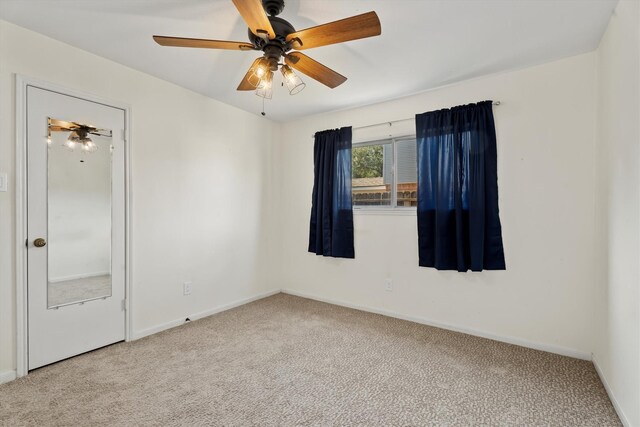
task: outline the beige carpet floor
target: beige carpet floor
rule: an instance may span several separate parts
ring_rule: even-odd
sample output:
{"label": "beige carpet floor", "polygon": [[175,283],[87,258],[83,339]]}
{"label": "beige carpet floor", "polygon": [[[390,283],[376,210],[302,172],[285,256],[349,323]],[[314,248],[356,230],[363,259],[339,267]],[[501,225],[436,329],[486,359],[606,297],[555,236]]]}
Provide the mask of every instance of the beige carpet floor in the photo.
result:
{"label": "beige carpet floor", "polygon": [[214,426],[474,426],[478,425],[541,426],[614,426],[621,425],[591,363],[462,334],[286,295],[280,294],[130,343],[121,343],[42,368],[19,380],[0,386],[0,426],[34,425],[87,426],[93,425]]}

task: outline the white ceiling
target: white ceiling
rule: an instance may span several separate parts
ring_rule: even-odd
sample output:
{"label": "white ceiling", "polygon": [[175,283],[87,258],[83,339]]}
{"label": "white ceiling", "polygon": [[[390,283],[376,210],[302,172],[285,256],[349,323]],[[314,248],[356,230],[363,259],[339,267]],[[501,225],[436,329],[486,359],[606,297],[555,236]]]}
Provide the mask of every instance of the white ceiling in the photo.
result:
{"label": "white ceiling", "polygon": [[[592,50],[597,47],[617,0],[285,0],[286,6],[280,17],[290,21],[298,30],[373,10],[377,11],[382,27],[382,36],[304,51],[310,56],[349,78],[346,83],[333,90],[303,76],[308,87],[298,95],[290,96],[284,87],[274,87],[273,99],[266,103],[267,117],[281,122],[310,114],[374,103],[400,97],[446,84],[496,72],[524,67]],[[259,52],[223,51],[162,47],[152,41],[152,34],[186,37],[247,41],[247,29],[231,0],[0,0],[0,18],[43,34],[259,115],[262,107],[261,99],[252,92],[238,92],[234,90]]]}

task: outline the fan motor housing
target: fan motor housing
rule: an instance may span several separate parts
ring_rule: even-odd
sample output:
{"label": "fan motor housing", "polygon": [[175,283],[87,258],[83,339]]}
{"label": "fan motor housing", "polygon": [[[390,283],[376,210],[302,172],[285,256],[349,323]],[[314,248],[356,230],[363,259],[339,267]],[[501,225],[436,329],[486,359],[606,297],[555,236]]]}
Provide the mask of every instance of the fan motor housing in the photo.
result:
{"label": "fan motor housing", "polygon": [[295,32],[295,27],[287,21],[281,18],[274,16],[269,16],[268,18],[276,35],[275,39],[270,40],[266,40],[252,33],[250,29],[248,31],[248,36],[250,41],[258,50],[262,50],[264,51],[267,46],[279,46],[283,53],[291,49],[287,44],[286,39],[287,35]]}

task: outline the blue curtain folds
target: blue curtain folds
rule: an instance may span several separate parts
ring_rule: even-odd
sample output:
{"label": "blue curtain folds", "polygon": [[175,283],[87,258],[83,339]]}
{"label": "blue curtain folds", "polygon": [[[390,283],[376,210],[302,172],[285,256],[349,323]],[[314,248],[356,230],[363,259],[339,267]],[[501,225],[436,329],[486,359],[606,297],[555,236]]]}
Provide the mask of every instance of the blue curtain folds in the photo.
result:
{"label": "blue curtain folds", "polygon": [[315,134],[314,153],[314,182],[310,223],[309,246],[308,250],[319,255],[344,258],[354,258],[354,241],[351,179],[352,173],[352,127],[344,127],[339,129],[322,131]]}
{"label": "blue curtain folds", "polygon": [[416,115],[418,191],[418,206],[417,210],[419,250],[419,266],[434,267],[439,270],[476,271],[505,269],[504,253],[498,203],[496,135],[491,101],[485,101]]}

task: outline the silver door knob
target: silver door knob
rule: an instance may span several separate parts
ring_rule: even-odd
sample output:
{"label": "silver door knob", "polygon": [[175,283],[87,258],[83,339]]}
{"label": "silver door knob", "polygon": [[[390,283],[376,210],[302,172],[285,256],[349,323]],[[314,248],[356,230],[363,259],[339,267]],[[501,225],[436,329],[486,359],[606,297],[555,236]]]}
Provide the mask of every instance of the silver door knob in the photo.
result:
{"label": "silver door knob", "polygon": [[46,244],[46,240],[43,238],[36,238],[33,243],[35,247],[44,247]]}

